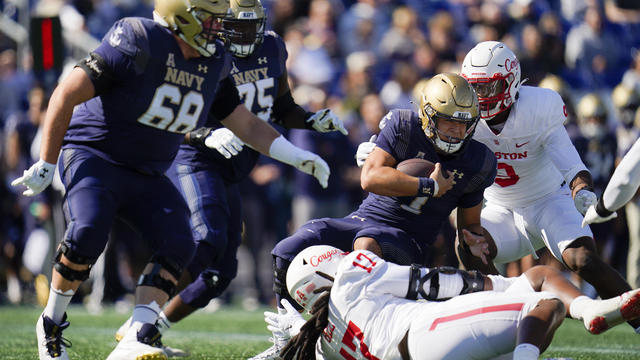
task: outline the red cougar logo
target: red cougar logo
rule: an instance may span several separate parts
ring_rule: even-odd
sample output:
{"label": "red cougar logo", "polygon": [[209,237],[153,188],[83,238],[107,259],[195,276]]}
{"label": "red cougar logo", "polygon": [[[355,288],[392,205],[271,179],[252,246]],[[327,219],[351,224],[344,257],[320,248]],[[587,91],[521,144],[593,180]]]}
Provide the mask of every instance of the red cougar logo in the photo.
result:
{"label": "red cougar logo", "polygon": [[507,72],[510,72],[519,65],[519,63],[517,59],[511,59],[507,58],[504,65]]}
{"label": "red cougar logo", "polygon": [[337,250],[333,250],[327,251],[327,252],[320,255],[315,255],[310,257],[309,261],[310,263],[313,267],[317,267],[321,262],[326,261],[330,261],[332,258],[332,256],[341,252],[340,250],[336,249]]}

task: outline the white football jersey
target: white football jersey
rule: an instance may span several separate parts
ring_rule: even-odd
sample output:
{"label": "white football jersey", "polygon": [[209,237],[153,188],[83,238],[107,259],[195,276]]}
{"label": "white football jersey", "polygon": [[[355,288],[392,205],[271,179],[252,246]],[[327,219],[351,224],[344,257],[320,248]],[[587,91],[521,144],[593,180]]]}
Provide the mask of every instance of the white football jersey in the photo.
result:
{"label": "white football jersey", "polygon": [[502,206],[510,208],[526,206],[558,189],[563,181],[569,182],[580,170],[586,170],[563,125],[566,118],[566,108],[560,96],[552,90],[537,87],[523,86],[519,92],[519,98],[514,104],[502,131],[496,135],[482,119],[478,124],[473,138],[484,144],[495,153],[498,169],[494,184],[485,190],[485,198]]}
{"label": "white football jersey", "polygon": [[396,266],[388,263],[369,251],[354,251],[341,261],[332,289],[329,307],[329,322],[320,338],[316,347],[316,359],[391,359],[402,359],[398,350],[398,345],[408,330],[412,319],[420,307],[424,311],[425,303],[404,299],[408,288],[409,268]]}

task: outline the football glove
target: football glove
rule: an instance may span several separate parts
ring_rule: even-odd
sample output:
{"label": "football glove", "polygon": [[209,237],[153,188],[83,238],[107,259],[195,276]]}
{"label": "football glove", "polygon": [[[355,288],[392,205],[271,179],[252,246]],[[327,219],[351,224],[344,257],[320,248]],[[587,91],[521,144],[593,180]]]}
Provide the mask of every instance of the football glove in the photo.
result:
{"label": "football glove", "polygon": [[598,214],[596,210],[595,205],[588,206],[588,208],[584,216],[582,223],[582,228],[589,224],[596,223],[602,223],[617,217],[617,213],[614,212],[607,216],[603,217]]}
{"label": "football glove", "polygon": [[12,181],[11,186],[25,185],[27,188],[22,194],[26,196],[33,196],[38,194],[44,190],[52,182],[56,165],[48,163],[40,159],[39,161],[32,165],[29,169],[24,171],[22,176]]}
{"label": "football glove", "polygon": [[358,167],[362,167],[370,153],[373,151],[376,146],[375,141],[378,135],[372,135],[369,141],[363,142],[359,145],[355,156]]}
{"label": "football glove", "polygon": [[277,160],[295,167],[299,170],[315,177],[323,188],[328,187],[328,180],[330,173],[329,167],[323,159],[314,153],[299,148],[292,144],[281,135],[273,141],[269,150],[269,156]]}
{"label": "football glove", "polygon": [[597,196],[591,191],[584,189],[580,189],[576,194],[574,198],[574,203],[578,211],[584,216],[589,207],[596,204],[597,200]]}
{"label": "football glove", "polygon": [[213,131],[205,138],[204,143],[206,147],[217,150],[222,155],[226,158],[229,159],[234,156],[238,155],[238,153],[242,151],[244,143],[230,130],[223,127]]}
{"label": "football glove", "polygon": [[338,131],[347,136],[348,132],[344,126],[343,122],[329,109],[324,109],[315,113],[310,117],[306,121],[313,129],[319,132],[325,132]]}
{"label": "football glove", "polygon": [[299,333],[300,329],[307,321],[302,316],[286,299],[282,299],[281,302],[285,309],[279,309],[279,313],[269,312],[264,312],[265,322],[268,324],[267,329],[271,331],[275,335],[280,336],[287,340]]}

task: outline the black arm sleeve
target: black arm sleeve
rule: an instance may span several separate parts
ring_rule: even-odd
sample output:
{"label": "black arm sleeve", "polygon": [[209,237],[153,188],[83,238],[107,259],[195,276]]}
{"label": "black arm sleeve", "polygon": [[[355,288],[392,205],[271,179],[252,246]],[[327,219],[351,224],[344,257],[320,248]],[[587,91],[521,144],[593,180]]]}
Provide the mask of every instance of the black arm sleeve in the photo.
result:
{"label": "black arm sleeve", "polygon": [[92,51],[87,57],[79,61],[75,66],[82,69],[86,72],[93,84],[95,93],[95,96],[99,96],[109,89],[114,79],[109,68],[103,58],[98,54]]}
{"label": "black arm sleeve", "polygon": [[297,118],[304,118],[304,128],[308,129],[312,129],[311,125],[305,121],[315,113],[307,112],[299,105],[295,103],[290,91],[287,91],[286,93],[276,98],[272,107],[274,123],[288,128],[292,128],[287,123],[286,119],[290,117]]}
{"label": "black arm sleeve", "polygon": [[227,77],[221,81],[217,90],[215,99],[209,112],[217,119],[223,120],[235,110],[237,106],[241,104],[238,91],[230,77]]}

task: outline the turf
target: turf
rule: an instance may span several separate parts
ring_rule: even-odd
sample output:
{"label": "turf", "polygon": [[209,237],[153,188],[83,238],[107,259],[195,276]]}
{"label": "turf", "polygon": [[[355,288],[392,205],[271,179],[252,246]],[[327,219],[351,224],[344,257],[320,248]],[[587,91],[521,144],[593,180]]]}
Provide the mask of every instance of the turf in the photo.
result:
{"label": "turf", "polygon": [[[264,323],[262,313],[265,309],[253,311],[245,311],[238,307],[221,308],[215,313],[199,312],[177,324],[163,338],[166,345],[190,350],[191,356],[183,359],[245,359],[267,348],[271,344],[267,341],[269,334]],[[640,359],[640,335],[636,335],[628,325],[622,325],[598,336],[587,334],[579,322],[567,319],[558,331],[551,346],[540,358],[605,359]],[[69,350],[70,359],[105,359],[115,345],[114,333],[128,315],[118,314],[112,309],[106,309],[102,315],[90,315],[81,307],[71,307],[68,312],[71,325],[65,332],[65,336],[73,342],[73,347]],[[37,359],[34,325],[41,310],[34,307],[6,307],[0,307],[0,359]]]}

